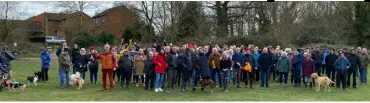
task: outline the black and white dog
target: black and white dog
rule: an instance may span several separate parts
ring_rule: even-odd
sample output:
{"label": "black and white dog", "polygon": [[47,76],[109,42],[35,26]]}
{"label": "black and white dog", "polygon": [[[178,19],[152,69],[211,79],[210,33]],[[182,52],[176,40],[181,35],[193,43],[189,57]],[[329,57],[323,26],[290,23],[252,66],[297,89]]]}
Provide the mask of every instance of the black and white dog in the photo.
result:
{"label": "black and white dog", "polygon": [[27,78],[28,84],[29,86],[32,81],[35,85],[36,86],[37,86],[37,82],[40,80],[38,79],[43,77],[43,76],[42,72],[36,72],[35,71],[34,76],[28,76]]}

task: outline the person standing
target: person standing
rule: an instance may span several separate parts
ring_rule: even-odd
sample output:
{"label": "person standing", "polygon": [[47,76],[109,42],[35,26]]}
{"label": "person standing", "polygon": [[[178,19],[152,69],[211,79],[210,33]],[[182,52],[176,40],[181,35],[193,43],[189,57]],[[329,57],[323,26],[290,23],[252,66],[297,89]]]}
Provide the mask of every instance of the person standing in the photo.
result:
{"label": "person standing", "polygon": [[60,80],[60,88],[64,88],[64,81],[66,78],[66,88],[68,88],[70,84],[69,85],[70,77],[69,72],[70,68],[72,65],[70,61],[70,57],[68,53],[68,48],[64,48],[62,51],[62,52],[58,59],[59,61],[59,67],[58,72]]}
{"label": "person standing", "polygon": [[236,51],[233,55],[232,60],[234,64],[233,66],[235,73],[234,72],[235,76],[235,80],[236,79],[233,83],[233,85],[236,80],[237,89],[238,88],[240,88],[240,82],[242,78],[242,70],[241,72],[242,64],[243,64],[245,60],[245,56],[243,56],[243,54],[241,52],[241,48],[237,47],[236,50]]}
{"label": "person standing", "polygon": [[[335,75],[336,77],[336,69],[334,64],[337,59],[338,59],[338,55],[334,53],[334,49],[330,49],[329,53],[325,59],[326,70],[326,74],[330,79],[335,80],[336,80]],[[337,82],[336,85],[339,85]]]}
{"label": "person standing", "polygon": [[327,56],[329,55],[329,51],[327,48],[322,54],[322,67],[321,65],[322,70],[322,74],[326,74],[327,70],[326,65],[326,61],[325,61]]}
{"label": "person standing", "polygon": [[59,57],[62,52],[64,48],[68,48],[68,46],[66,42],[61,42],[60,46],[56,51],[56,55]]}
{"label": "person standing", "polygon": [[72,71],[74,75],[76,72],[79,67],[77,66],[79,66],[77,62],[77,59],[80,54],[79,53],[79,49],[77,44],[75,44],[74,43],[73,48],[71,52],[71,56],[73,67],[73,71]]}
{"label": "person standing", "polygon": [[162,84],[164,77],[164,75],[166,71],[168,65],[166,61],[165,52],[164,54],[164,49],[160,49],[158,54],[158,52],[157,51],[153,59],[153,63],[155,66],[156,79],[155,84],[155,92],[161,92],[164,90],[160,87],[162,87],[163,83]]}
{"label": "person standing", "polygon": [[251,66],[252,70],[250,72],[248,71],[243,71],[244,75],[244,81],[247,88],[248,88],[248,80],[249,82],[249,86],[252,90],[253,89],[253,85],[254,79],[253,72],[256,72],[252,69],[255,68],[255,64],[254,57],[251,52],[250,49],[251,48],[246,48],[245,61],[243,64],[244,65],[248,64],[247,63]]}
{"label": "person standing", "polygon": [[361,57],[361,66],[360,70],[361,68],[360,73],[361,73],[360,76],[361,84],[367,84],[367,68],[369,67],[370,61],[370,54],[369,56],[368,52],[366,48],[363,48],[362,53],[360,57]]}
{"label": "person standing", "polygon": [[342,87],[344,91],[347,87],[347,83],[345,82],[347,82],[346,78],[347,80],[348,69],[350,68],[351,64],[345,56],[345,54],[344,53],[340,53],[340,57],[336,60],[334,64],[335,68],[336,70],[337,68],[336,84],[338,85],[336,85],[338,89],[340,88],[340,84],[342,84]]}
{"label": "person standing", "polygon": [[86,53],[86,52],[85,48],[81,48],[80,51],[80,55],[78,55],[76,61],[77,67],[77,71],[80,72],[82,78],[85,80],[85,76],[88,68],[87,67],[89,61],[89,57]]}
{"label": "person standing", "polygon": [[167,76],[168,74],[167,81],[168,79],[167,86],[168,90],[166,91],[169,92],[174,91],[174,87],[176,84],[176,77],[178,65],[178,61],[177,59],[178,55],[177,52],[177,48],[176,46],[172,47],[172,51],[170,51],[168,46],[165,47],[165,52],[170,52],[167,55],[168,67]]}
{"label": "person standing", "polygon": [[217,75],[220,87],[222,87],[221,77],[220,72],[220,67],[219,63],[220,63],[221,54],[217,52],[219,51],[218,50],[217,48],[213,48],[212,51],[212,52],[209,57],[209,59],[211,66],[210,64],[211,68],[211,77],[215,84],[217,84],[216,81],[216,75]]}
{"label": "person standing", "polygon": [[179,57],[179,64],[180,62],[179,68],[181,69],[183,76],[182,84],[181,86],[181,90],[182,92],[186,92],[186,90],[187,92],[186,87],[189,81],[190,77],[190,73],[192,69],[193,65],[192,66],[192,61],[191,57],[192,59],[190,52],[191,54],[191,50],[188,47],[185,52],[185,53],[180,54]]}
{"label": "person standing", "polygon": [[[192,91],[195,91],[196,89],[197,84],[199,80],[200,77],[203,80],[209,80],[207,81],[211,80],[210,75],[211,75],[209,67],[209,60],[207,55],[208,51],[208,47],[203,48],[199,48],[199,53],[196,60],[195,64],[199,69],[198,73],[196,73],[196,75],[194,79],[194,83],[193,87],[194,86]],[[204,91],[204,87],[201,87],[201,91]]]}
{"label": "person standing", "polygon": [[268,80],[271,67],[273,64],[273,59],[271,55],[269,53],[268,55],[268,50],[267,48],[263,48],[262,54],[260,56],[258,60],[258,62],[261,68],[260,71],[261,69],[261,87],[264,87],[268,88],[269,84],[268,85]]}
{"label": "person standing", "polygon": [[260,54],[257,46],[254,50],[254,60],[255,58],[254,62],[255,60],[255,64],[254,73],[253,71],[255,78],[256,82],[258,83],[260,79],[260,66],[258,62],[258,61]]}
{"label": "person standing", "polygon": [[51,57],[48,51],[43,48],[40,50],[41,53],[40,57],[42,65],[41,67],[41,71],[43,75],[42,77],[39,77],[40,80],[44,82],[47,82],[48,80],[48,71],[50,67]]}
{"label": "person standing", "polygon": [[145,80],[145,90],[148,90],[150,86],[150,90],[152,90],[154,88],[155,78],[155,70],[154,65],[152,59],[154,54],[152,53],[154,52],[149,52],[148,55],[148,59],[146,59],[145,63],[144,72],[146,77]]}
{"label": "person standing", "polygon": [[91,45],[89,49],[90,49],[89,61],[88,66],[90,74],[90,80],[91,84],[97,84],[97,77],[99,66],[99,62],[95,59],[94,58],[92,52],[93,51],[96,49],[92,46]]}
{"label": "person standing", "polygon": [[[284,82],[285,86],[287,84],[288,76],[289,72],[291,68],[291,63],[288,56],[286,52],[283,52],[281,57],[279,59],[277,64],[277,68],[280,74],[279,75],[279,82],[281,86]],[[284,77],[284,81],[283,79]]]}
{"label": "person standing", "polygon": [[361,69],[361,63],[360,58],[357,54],[354,48],[353,50],[352,48],[351,53],[352,54],[348,54],[347,57],[347,58],[351,64],[350,69],[349,67],[347,82],[347,87],[350,87],[351,75],[352,77],[353,84],[352,82],[353,89],[354,88],[356,88],[356,76],[357,72],[359,69],[360,67]]}
{"label": "person standing", "polygon": [[114,87],[113,80],[113,71],[117,69],[115,68],[118,67],[116,60],[117,60],[113,53],[110,50],[110,46],[109,44],[105,44],[104,47],[104,52],[98,55],[97,56],[97,52],[95,50],[93,51],[94,55],[94,59],[99,59],[101,60],[102,70],[103,90],[101,91],[103,91],[107,90],[106,86],[107,82],[106,84],[107,73],[108,74],[110,86],[110,91],[112,92]]}
{"label": "person standing", "polygon": [[315,72],[320,76],[321,76],[322,70],[321,69],[323,56],[320,50],[320,46],[318,44],[312,54],[312,60],[314,61],[315,65]]}
{"label": "person standing", "polygon": [[139,84],[142,84],[145,88],[144,81],[144,72],[145,62],[147,58],[144,54],[144,50],[143,49],[139,49],[139,53],[138,55],[134,57],[134,65],[133,65],[136,70],[135,77],[137,78],[135,79],[137,84],[136,85],[138,88]]}
{"label": "person standing", "polygon": [[309,83],[309,87],[312,88],[314,81],[313,83],[313,78],[311,76],[312,73],[315,73],[315,69],[316,71],[315,66],[316,66],[313,60],[312,60],[310,55],[308,54],[306,54],[305,57],[304,64],[303,62],[302,69],[304,80],[304,82],[303,80],[305,88],[307,88],[307,83]]}
{"label": "person standing", "polygon": [[0,63],[4,69],[4,70],[8,72],[8,78],[11,79],[12,79],[13,75],[12,77],[12,69],[10,61],[11,63],[11,61],[16,59],[16,58],[11,52],[8,46],[4,46],[4,48],[3,48],[1,53],[0,54]]}
{"label": "person standing", "polygon": [[122,56],[119,58],[118,63],[119,67],[121,71],[121,78],[120,82],[121,80],[120,85],[122,89],[123,87],[123,86],[126,82],[126,88],[129,88],[129,84],[131,79],[132,69],[133,68],[132,64],[132,60],[129,56],[128,51],[124,51]]}
{"label": "person standing", "polygon": [[228,57],[228,55],[226,51],[223,51],[222,54],[222,56],[220,60],[220,65],[219,63],[221,71],[220,73],[221,75],[221,81],[224,92],[228,92],[228,79],[227,81],[228,75],[228,71],[229,71],[231,66],[233,65],[231,64],[232,62]]}
{"label": "person standing", "polygon": [[297,49],[296,54],[298,55],[294,56],[292,63],[292,64],[294,68],[294,71],[293,69],[295,77],[294,80],[294,86],[297,87],[301,85],[301,78],[302,66],[304,62],[304,57],[302,53],[302,49]]}

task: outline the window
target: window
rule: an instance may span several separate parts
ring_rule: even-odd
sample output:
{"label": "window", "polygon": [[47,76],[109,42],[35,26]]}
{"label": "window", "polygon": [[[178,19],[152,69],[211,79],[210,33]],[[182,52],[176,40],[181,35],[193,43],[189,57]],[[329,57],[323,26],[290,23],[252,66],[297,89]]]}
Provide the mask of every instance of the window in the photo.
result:
{"label": "window", "polygon": [[104,15],[102,18],[102,23],[105,24],[105,19],[106,19]]}
{"label": "window", "polygon": [[95,24],[99,24],[99,22],[98,18],[95,18],[94,20]]}

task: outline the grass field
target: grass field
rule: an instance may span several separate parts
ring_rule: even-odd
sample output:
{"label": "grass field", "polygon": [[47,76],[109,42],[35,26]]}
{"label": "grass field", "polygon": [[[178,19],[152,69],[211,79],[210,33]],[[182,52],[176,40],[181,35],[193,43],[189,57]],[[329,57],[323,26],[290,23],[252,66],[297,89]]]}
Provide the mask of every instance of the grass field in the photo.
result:
{"label": "grass field", "polygon": [[[290,84],[285,86],[280,86],[276,83],[269,83],[271,84],[270,88],[260,88],[259,85],[255,85],[255,89],[230,87],[228,92],[222,92],[220,88],[216,88],[214,94],[200,92],[199,90],[194,93],[190,91],[183,93],[177,87],[176,92],[172,93],[163,92],[159,93],[155,93],[154,91],[146,91],[141,87],[135,87],[133,83],[130,89],[122,89],[117,86],[113,92],[101,92],[101,83],[95,84],[90,84],[89,79],[85,80],[85,89],[77,90],[74,88],[69,88],[59,89],[59,80],[57,76],[57,66],[56,60],[53,60],[52,66],[49,72],[49,83],[41,83],[36,87],[28,86],[24,92],[20,92],[18,88],[16,92],[8,92],[6,91],[0,92],[0,101],[366,101],[370,100],[370,88],[366,85],[361,85],[356,89],[352,89],[344,90],[333,88],[331,92],[314,92],[314,90],[302,87],[300,88],[293,88]],[[26,75],[32,75],[35,71],[39,71],[40,65],[39,60],[17,60],[12,62],[13,64],[13,71],[14,79],[22,83],[26,83]],[[101,82],[101,77],[98,77],[98,82]]]}

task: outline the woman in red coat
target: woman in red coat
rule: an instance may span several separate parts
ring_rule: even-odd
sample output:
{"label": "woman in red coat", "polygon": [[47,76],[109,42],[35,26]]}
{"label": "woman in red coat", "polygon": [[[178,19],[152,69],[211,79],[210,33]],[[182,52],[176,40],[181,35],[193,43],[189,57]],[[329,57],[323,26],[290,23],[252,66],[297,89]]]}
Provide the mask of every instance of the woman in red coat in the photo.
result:
{"label": "woman in red coat", "polygon": [[161,49],[159,53],[157,52],[155,53],[155,57],[153,59],[153,63],[155,66],[156,77],[155,84],[155,92],[161,92],[163,91],[161,87],[162,87],[163,82],[164,74],[167,68],[167,65],[164,52],[164,49]]}

